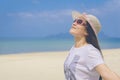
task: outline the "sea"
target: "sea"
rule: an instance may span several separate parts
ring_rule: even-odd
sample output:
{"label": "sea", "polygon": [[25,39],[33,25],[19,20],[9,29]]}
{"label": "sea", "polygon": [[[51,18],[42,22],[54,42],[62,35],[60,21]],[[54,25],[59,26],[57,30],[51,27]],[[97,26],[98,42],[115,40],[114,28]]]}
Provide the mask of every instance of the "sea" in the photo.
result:
{"label": "sea", "polygon": [[[4,40],[0,40],[0,55],[9,54],[18,54],[25,53],[38,52],[42,52],[57,51],[69,51],[72,46],[73,46],[74,42],[74,40],[72,39],[6,39]],[[120,48],[120,39],[106,39],[104,40],[99,40],[99,42],[101,49],[113,49]]]}

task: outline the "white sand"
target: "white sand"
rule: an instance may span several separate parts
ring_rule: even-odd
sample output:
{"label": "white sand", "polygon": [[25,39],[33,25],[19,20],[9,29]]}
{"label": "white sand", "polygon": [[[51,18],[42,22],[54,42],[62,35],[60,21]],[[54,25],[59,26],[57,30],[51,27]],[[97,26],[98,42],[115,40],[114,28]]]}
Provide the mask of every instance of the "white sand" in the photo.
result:
{"label": "white sand", "polygon": [[[48,52],[32,53],[20,54],[4,55],[0,55],[0,80],[64,80],[63,64],[66,57],[68,53],[68,51],[64,51],[66,52]],[[120,75],[120,62],[119,64],[120,58],[120,49],[111,49],[107,50],[103,50],[104,58],[107,65],[115,72]]]}

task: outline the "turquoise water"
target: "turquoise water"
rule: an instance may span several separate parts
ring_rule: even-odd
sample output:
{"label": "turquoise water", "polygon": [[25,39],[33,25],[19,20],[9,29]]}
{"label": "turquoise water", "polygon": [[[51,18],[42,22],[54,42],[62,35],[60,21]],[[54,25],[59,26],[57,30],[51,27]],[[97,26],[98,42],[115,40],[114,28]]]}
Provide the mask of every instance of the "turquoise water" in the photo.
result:
{"label": "turquoise water", "polygon": [[[13,54],[13,53],[15,54],[20,53],[24,53],[29,52],[27,53],[32,52],[36,52],[51,51],[62,51],[69,50],[73,44],[74,43],[72,39],[31,39],[27,40],[0,40],[0,54]],[[118,40],[101,40],[100,43],[101,48],[103,49],[116,48],[120,48],[120,41]]]}

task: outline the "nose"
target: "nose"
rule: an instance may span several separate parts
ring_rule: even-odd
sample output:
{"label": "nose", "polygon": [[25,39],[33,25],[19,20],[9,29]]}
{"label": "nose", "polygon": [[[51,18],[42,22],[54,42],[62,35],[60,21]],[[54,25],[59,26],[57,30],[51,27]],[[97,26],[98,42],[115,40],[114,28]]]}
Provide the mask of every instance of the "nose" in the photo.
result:
{"label": "nose", "polygon": [[77,25],[76,20],[74,23],[73,21],[73,25]]}

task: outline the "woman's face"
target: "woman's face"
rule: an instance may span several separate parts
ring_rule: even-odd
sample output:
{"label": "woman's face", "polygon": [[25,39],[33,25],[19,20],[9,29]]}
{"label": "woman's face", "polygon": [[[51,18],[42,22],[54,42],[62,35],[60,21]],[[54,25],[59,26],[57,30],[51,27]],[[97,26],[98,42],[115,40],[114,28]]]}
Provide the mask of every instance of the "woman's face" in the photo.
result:
{"label": "woman's face", "polygon": [[86,26],[86,20],[82,17],[77,18],[79,19],[74,20],[71,28],[69,32],[75,37],[83,37],[87,35]]}

